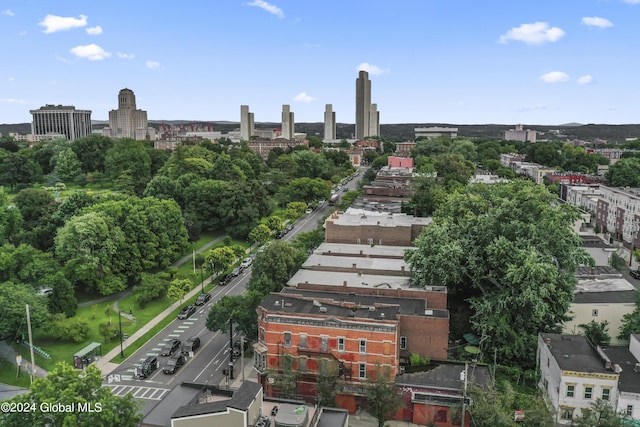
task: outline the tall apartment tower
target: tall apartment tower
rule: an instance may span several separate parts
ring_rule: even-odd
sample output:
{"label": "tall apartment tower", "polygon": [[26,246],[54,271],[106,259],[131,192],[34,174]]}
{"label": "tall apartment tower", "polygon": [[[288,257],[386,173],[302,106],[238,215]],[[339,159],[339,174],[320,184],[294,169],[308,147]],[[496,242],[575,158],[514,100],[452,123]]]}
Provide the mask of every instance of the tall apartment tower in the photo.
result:
{"label": "tall apartment tower", "polygon": [[64,135],[68,140],[72,140],[88,136],[92,133],[91,120],[91,110],[76,110],[74,106],[50,105],[46,105],[36,110],[30,110],[32,117],[31,132],[34,136],[57,135]]}
{"label": "tall apartment tower", "polygon": [[371,93],[371,83],[368,77],[368,72],[364,71],[359,71],[359,76],[356,80],[356,107],[355,130],[355,135],[356,139],[361,139],[369,135],[370,125]]}
{"label": "tall apartment tower", "polygon": [[336,116],[332,109],[332,104],[326,104],[325,108],[324,119],[324,141],[331,141],[336,140]]}
{"label": "tall apartment tower", "polygon": [[121,90],[118,95],[118,109],[109,111],[109,135],[113,138],[130,138],[138,140],[143,140],[147,139],[148,131],[148,126],[147,111],[136,109],[136,101],[134,92],[126,88]]}
{"label": "tall apartment tower", "polygon": [[282,138],[287,139],[293,139],[295,131],[294,130],[294,113],[290,111],[290,105],[282,105]]}
{"label": "tall apartment tower", "polygon": [[240,137],[241,141],[249,141],[254,134],[254,114],[249,111],[249,105],[241,105],[240,133]]}
{"label": "tall apartment tower", "polygon": [[369,121],[369,133],[365,136],[380,136],[380,129],[379,112],[377,109],[377,104],[371,104],[370,108]]}

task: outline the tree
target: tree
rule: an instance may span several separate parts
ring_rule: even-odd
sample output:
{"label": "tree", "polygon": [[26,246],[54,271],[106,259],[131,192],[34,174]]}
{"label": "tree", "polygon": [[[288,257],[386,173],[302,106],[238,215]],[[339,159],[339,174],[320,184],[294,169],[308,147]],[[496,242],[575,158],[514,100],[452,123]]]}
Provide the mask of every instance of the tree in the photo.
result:
{"label": "tree", "polygon": [[169,284],[168,280],[161,276],[156,274],[142,273],[142,279],[140,285],[134,286],[133,291],[137,303],[140,308],[144,308],[148,303],[165,295],[166,295]]}
{"label": "tree", "polygon": [[452,290],[461,304],[468,300],[472,315],[469,323],[478,335],[489,337],[486,341],[490,352],[496,351],[497,356],[505,365],[510,363],[533,366],[538,333],[542,331],[559,332],[561,324],[566,320],[569,306],[573,300],[573,291],[576,283],[575,272],[578,265],[590,265],[594,262],[581,247],[581,240],[572,228],[579,215],[574,206],[555,204],[555,197],[544,188],[527,181],[519,180],[510,183],[493,185],[469,185],[465,192],[452,194],[434,214],[434,222],[424,229],[414,243],[417,249],[408,252],[406,258],[412,269],[414,286],[444,285]]}
{"label": "tree", "polygon": [[267,241],[273,232],[264,224],[259,224],[253,228],[249,234],[249,239],[253,242],[262,243]]}
{"label": "tree", "polygon": [[306,257],[306,254],[299,251],[284,241],[276,241],[270,245],[260,254],[256,258],[252,265],[252,275],[247,286],[248,290],[255,290],[265,295],[271,292],[276,292],[282,289],[291,276],[298,270]]}
{"label": "tree", "polygon": [[325,241],[325,231],[323,226],[320,226],[315,229],[311,231],[307,232],[303,232],[296,235],[292,243],[293,247],[306,254],[310,253],[319,246]]}
{"label": "tree", "polygon": [[337,385],[337,379],[339,375],[339,370],[334,360],[322,359],[319,362],[319,366],[316,389],[317,389],[317,393],[321,398],[320,405],[327,407],[337,407],[336,398],[340,391]]}
{"label": "tree", "polygon": [[526,395],[517,393],[508,381],[504,381],[498,387],[491,383],[482,388],[472,384],[468,387],[468,394],[473,404],[467,407],[475,424],[480,427],[511,427],[516,425],[514,418],[514,410],[523,410],[526,414],[523,422],[516,424],[523,427],[552,427],[556,425],[543,399],[537,395]]}
{"label": "tree", "polygon": [[608,332],[608,326],[609,322],[605,320],[599,323],[592,320],[592,321],[587,324],[583,324],[577,325],[584,330],[584,334],[591,344],[595,346],[606,346],[610,345],[611,337]]}
{"label": "tree", "polygon": [[86,137],[74,140],[71,146],[81,164],[81,170],[85,173],[96,172],[105,173],[105,160],[107,152],[114,144],[113,140],[107,137],[99,135],[90,135]]}
{"label": "tree", "polygon": [[617,338],[621,340],[628,341],[630,338],[631,334],[636,334],[640,333],[640,290],[636,294],[636,307],[633,312],[623,315],[622,325],[620,327],[620,332]]}
{"label": "tree", "polygon": [[273,378],[273,386],[278,392],[278,397],[285,399],[297,399],[297,373],[294,369],[294,358],[289,354],[282,354],[279,359],[279,365],[278,369],[271,370],[267,375],[269,378]]}
{"label": "tree", "polygon": [[69,147],[58,153],[54,170],[57,175],[64,181],[70,182],[81,173],[81,164],[77,157],[76,153]]}
{"label": "tree", "polygon": [[58,204],[50,193],[43,189],[27,188],[22,190],[15,196],[14,201],[22,216],[24,230],[20,235],[20,240],[42,250],[47,250],[52,247],[55,234],[55,226],[51,222],[52,216],[58,208]]}
{"label": "tree", "polygon": [[167,296],[173,301],[178,301],[182,302],[187,293],[191,290],[192,286],[191,282],[187,279],[175,279],[170,282],[167,292]]}
{"label": "tree", "polygon": [[275,232],[280,231],[283,227],[283,222],[281,218],[277,216],[271,216],[267,218],[266,217],[265,224],[269,229],[270,230]]}
{"label": "tree", "polygon": [[378,364],[375,369],[373,376],[368,376],[365,388],[365,398],[368,404],[368,411],[378,420],[378,427],[384,427],[386,421],[390,419],[392,415],[404,406],[402,394],[396,385],[391,375],[391,371],[388,366],[382,367]]}
{"label": "tree", "polygon": [[571,425],[574,427],[622,427],[626,425],[631,425],[624,422],[627,417],[616,413],[610,402],[598,399],[591,404],[590,410],[583,413],[583,415],[573,419]]}
{"label": "tree", "polygon": [[285,193],[290,201],[300,201],[308,203],[315,200],[326,199],[328,198],[332,187],[325,181],[319,178],[312,179],[310,178],[304,177],[292,180],[284,190]]}
{"label": "tree", "polygon": [[225,246],[216,248],[210,250],[205,258],[204,266],[206,270],[218,275],[221,272],[225,271],[234,263],[236,256],[234,252],[230,247]]}
{"label": "tree", "polygon": [[640,187],[640,159],[636,158],[623,158],[618,161],[609,167],[609,169],[605,175],[609,186],[618,187]]}
{"label": "tree", "polygon": [[[99,369],[93,365],[89,365],[84,371],[76,369],[65,363],[61,363],[48,373],[47,378],[38,378],[32,383],[30,392],[13,397],[9,402],[23,404],[35,409],[27,412],[4,413],[0,414],[0,424],[7,427],[24,427],[54,425],[59,426],[75,426],[82,427],[103,426],[134,427],[141,421],[142,415],[139,411],[139,406],[131,394],[121,397],[114,396],[111,388],[102,386],[103,379]],[[53,403],[69,407],[75,407],[75,411],[42,410],[51,407]],[[80,411],[80,406],[86,410]]]}
{"label": "tree", "polygon": [[233,320],[237,327],[248,339],[252,340],[257,337],[257,314],[256,310],[264,295],[255,291],[249,291],[240,295],[225,295],[211,308],[207,317],[206,325],[209,330],[214,331],[228,331],[229,319]]}
{"label": "tree", "polygon": [[27,330],[25,319],[26,317],[26,305],[29,304],[31,321],[35,328],[47,324],[49,317],[47,306],[46,296],[42,296],[36,295],[35,291],[25,286],[19,285],[9,281],[3,283],[0,287],[0,307],[2,307],[2,316],[0,316],[0,339],[6,339],[9,341],[26,336]]}
{"label": "tree", "polygon": [[151,177],[151,159],[144,145],[141,141],[125,138],[116,140],[113,146],[107,151],[105,159],[105,172],[107,176],[114,180],[123,177],[125,173],[131,178],[134,188],[136,194],[141,194],[145,188]]}
{"label": "tree", "polygon": [[53,289],[53,293],[48,296],[48,309],[51,314],[62,313],[69,317],[75,316],[78,305],[74,290],[71,284],[64,276],[63,271],[59,271],[48,277],[46,283]]}
{"label": "tree", "polygon": [[287,205],[285,216],[290,219],[295,219],[303,215],[307,208],[307,204],[303,202],[289,202]]}

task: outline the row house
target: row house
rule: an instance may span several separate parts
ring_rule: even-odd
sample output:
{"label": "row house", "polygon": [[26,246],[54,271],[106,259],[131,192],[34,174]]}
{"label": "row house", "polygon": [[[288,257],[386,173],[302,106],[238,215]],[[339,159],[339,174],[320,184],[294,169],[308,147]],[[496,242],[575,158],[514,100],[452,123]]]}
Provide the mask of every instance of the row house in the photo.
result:
{"label": "row house", "polygon": [[598,199],[595,212],[596,216],[596,223],[604,233],[609,233],[614,239],[623,241],[625,244],[633,249],[640,246],[640,241],[638,237],[640,226],[640,190],[636,188],[628,188],[610,187],[602,185],[600,188],[601,194]]}
{"label": "row house", "polygon": [[585,336],[541,333],[538,338],[537,362],[540,369],[540,380],[539,385],[556,413],[556,421],[560,424],[569,425],[576,417],[588,415],[597,399],[608,402],[616,412],[621,412],[634,420],[640,420],[640,335],[636,334],[630,336],[628,347],[618,346],[601,347],[592,345]]}
{"label": "row house", "polygon": [[[277,396],[279,391],[274,380],[288,366],[284,359],[288,357],[292,362],[291,368],[296,374],[296,393],[299,398],[316,401],[318,375],[329,372],[335,375],[339,395],[337,401],[339,406],[353,412],[363,404],[364,391],[362,387],[368,378],[374,378],[378,366],[388,369],[393,380],[404,368],[401,364],[401,353],[413,341],[425,341],[424,329],[434,327],[443,332],[438,336],[433,335],[429,346],[446,349],[448,336],[448,311],[429,309],[425,300],[418,299],[296,289],[285,289],[281,292],[268,295],[258,306],[258,342],[254,345],[255,357],[254,365],[269,396]],[[430,319],[440,319],[442,325],[437,325]]]}

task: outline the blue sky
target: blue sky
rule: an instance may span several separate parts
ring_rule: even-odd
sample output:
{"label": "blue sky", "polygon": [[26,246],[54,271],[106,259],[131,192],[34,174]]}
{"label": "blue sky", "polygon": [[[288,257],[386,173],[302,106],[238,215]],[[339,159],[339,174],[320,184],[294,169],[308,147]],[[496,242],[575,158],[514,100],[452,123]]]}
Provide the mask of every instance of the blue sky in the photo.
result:
{"label": "blue sky", "polygon": [[239,121],[241,104],[248,104],[257,121],[280,121],[281,104],[290,104],[297,122],[322,122],[325,104],[332,103],[338,122],[353,123],[355,111],[355,80],[359,69],[368,69],[372,83],[372,101],[378,104],[382,123],[542,124],[583,123],[639,123],[640,0],[202,0],[172,1],[0,0],[0,123],[31,122],[29,111],[45,104],[63,104],[91,110],[93,120],[107,120],[109,110],[117,108],[117,91],[126,87],[135,91],[138,107],[148,111],[149,120],[177,119],[212,121],[222,120]]}

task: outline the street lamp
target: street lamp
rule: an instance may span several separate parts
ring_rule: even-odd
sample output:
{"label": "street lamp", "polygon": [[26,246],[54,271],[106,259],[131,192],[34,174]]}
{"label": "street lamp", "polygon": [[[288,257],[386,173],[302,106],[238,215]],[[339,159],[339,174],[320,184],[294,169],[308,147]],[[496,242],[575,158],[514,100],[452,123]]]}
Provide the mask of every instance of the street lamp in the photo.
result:
{"label": "street lamp", "polygon": [[201,266],[201,293],[204,294],[204,286],[203,269],[203,263]]}
{"label": "street lamp", "polygon": [[121,312],[119,308],[118,309],[119,323],[119,327],[120,345],[121,349],[120,354],[121,358],[123,358],[124,360],[123,343],[122,325],[121,320]]}

